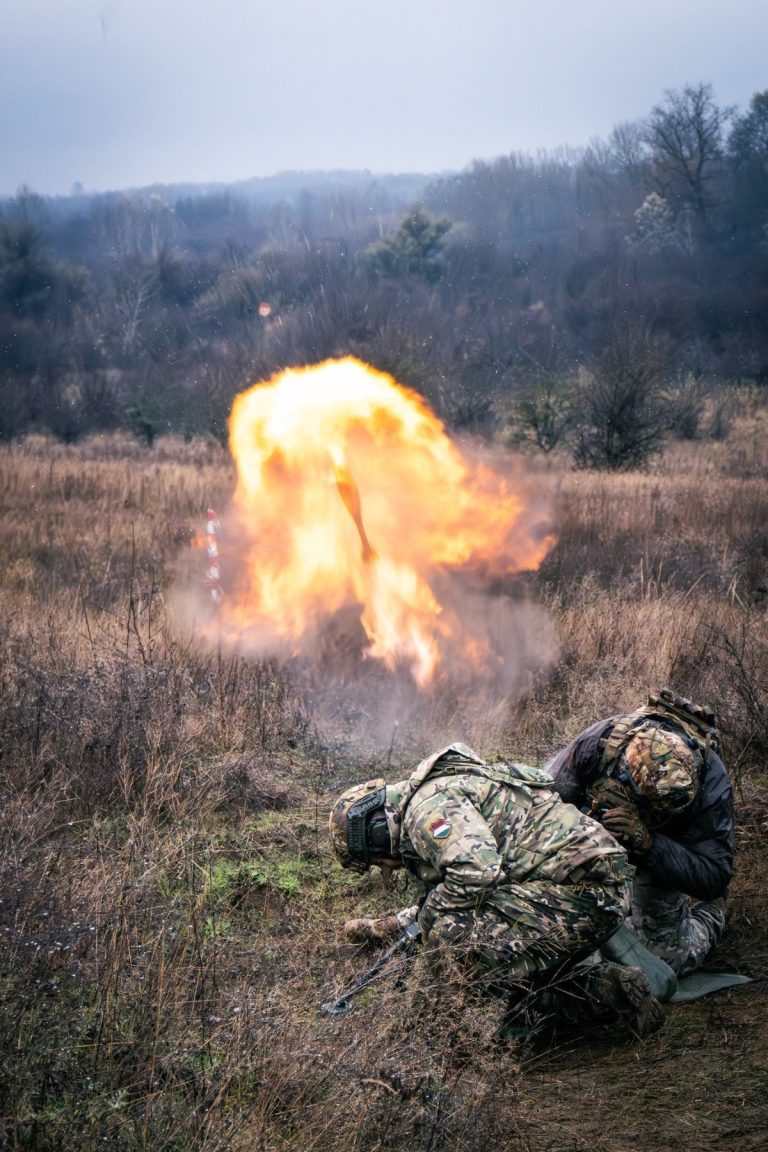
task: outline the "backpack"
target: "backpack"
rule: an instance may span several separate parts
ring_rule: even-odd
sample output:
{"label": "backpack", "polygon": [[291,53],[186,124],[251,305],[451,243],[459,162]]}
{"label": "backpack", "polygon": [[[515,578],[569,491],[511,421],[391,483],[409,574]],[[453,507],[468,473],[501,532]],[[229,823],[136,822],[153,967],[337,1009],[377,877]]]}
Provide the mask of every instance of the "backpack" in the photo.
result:
{"label": "backpack", "polygon": [[721,744],[716,715],[711,707],[698,705],[664,687],[658,694],[649,696],[647,705],[617,720],[610,731],[603,746],[600,767],[601,773],[607,772],[640,726],[649,722],[680,732],[687,738],[689,745],[699,751],[704,760],[708,748],[719,754]]}

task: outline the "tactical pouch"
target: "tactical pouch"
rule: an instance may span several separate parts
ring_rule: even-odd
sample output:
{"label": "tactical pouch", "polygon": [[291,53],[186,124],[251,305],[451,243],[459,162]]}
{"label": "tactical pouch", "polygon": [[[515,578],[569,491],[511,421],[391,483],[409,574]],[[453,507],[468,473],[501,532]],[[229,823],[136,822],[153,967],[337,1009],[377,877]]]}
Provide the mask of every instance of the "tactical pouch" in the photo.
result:
{"label": "tactical pouch", "polygon": [[650,722],[682,733],[703,756],[709,748],[718,754],[720,750],[720,740],[716,715],[710,707],[697,705],[665,688],[656,695],[649,696],[647,705],[617,720],[611,729],[603,744],[600,766],[600,774],[608,772],[638,728],[643,724]]}

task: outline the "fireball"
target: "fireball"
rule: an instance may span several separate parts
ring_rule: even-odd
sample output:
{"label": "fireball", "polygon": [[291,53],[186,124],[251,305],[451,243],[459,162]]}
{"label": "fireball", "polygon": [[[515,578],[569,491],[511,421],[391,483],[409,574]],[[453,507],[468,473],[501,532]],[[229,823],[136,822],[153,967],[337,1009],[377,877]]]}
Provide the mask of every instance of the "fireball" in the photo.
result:
{"label": "fireball", "polygon": [[475,635],[463,619],[455,597],[443,594],[455,576],[497,581],[538,566],[554,541],[507,474],[464,454],[423,399],[388,376],[355,359],[347,358],[282,372],[236,396],[230,419],[230,447],[238,471],[230,527],[237,538],[237,572],[219,607],[218,625],[223,635],[268,649],[279,647],[301,650],[303,639],[344,607],[356,605],[367,640],[366,655],[393,669],[406,666],[419,687],[428,687],[448,655],[476,666],[494,658],[486,635]]}

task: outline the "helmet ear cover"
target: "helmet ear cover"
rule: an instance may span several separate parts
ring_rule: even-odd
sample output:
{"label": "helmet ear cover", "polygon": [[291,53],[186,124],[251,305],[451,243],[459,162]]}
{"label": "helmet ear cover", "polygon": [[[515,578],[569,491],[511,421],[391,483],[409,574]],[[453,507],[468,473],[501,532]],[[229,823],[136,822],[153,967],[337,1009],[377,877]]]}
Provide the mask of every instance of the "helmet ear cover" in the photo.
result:
{"label": "helmet ear cover", "polygon": [[347,813],[346,830],[347,847],[351,858],[349,866],[355,867],[355,863],[368,867],[368,843],[366,835],[366,818],[378,808],[383,808],[386,800],[386,789],[382,782],[381,787],[361,798],[352,805]]}
{"label": "helmet ear cover", "polygon": [[383,856],[392,856],[392,845],[389,825],[386,818],[383,814],[376,818],[375,812],[369,819],[366,836],[366,841],[369,852],[374,855]]}

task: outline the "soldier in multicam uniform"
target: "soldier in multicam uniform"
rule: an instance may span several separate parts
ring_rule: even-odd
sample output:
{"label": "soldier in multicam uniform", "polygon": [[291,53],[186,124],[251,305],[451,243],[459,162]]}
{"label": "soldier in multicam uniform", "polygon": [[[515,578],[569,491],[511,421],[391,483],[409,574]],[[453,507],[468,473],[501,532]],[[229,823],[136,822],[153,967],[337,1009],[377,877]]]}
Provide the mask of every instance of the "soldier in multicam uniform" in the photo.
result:
{"label": "soldier in multicam uniform", "polygon": [[733,793],[719,752],[719,737],[714,713],[664,689],[636,712],[602,720],[583,731],[547,765],[562,798],[588,812],[625,845],[637,870],[632,887],[632,912],[627,924],[645,946],[681,976],[696,970],[721,937],[725,924],[725,899],[733,864]]}
{"label": "soldier in multicam uniform", "polygon": [[387,938],[417,920],[430,957],[448,956],[479,982],[518,1001],[558,982],[572,1004],[579,1000],[587,1019],[622,1023],[637,1036],[658,1029],[664,1017],[641,970],[603,962],[577,969],[622,923],[629,910],[629,884],[632,874],[625,849],[598,823],[554,794],[549,774],[521,764],[487,764],[464,744],[455,744],[423,760],[409,778],[388,786],[379,779],[348,789],[332,807],[329,824],[333,847],[343,866],[362,872],[377,864],[385,874],[403,865],[423,883],[427,893],[419,905],[382,918],[351,921],[344,927],[352,938]]}

